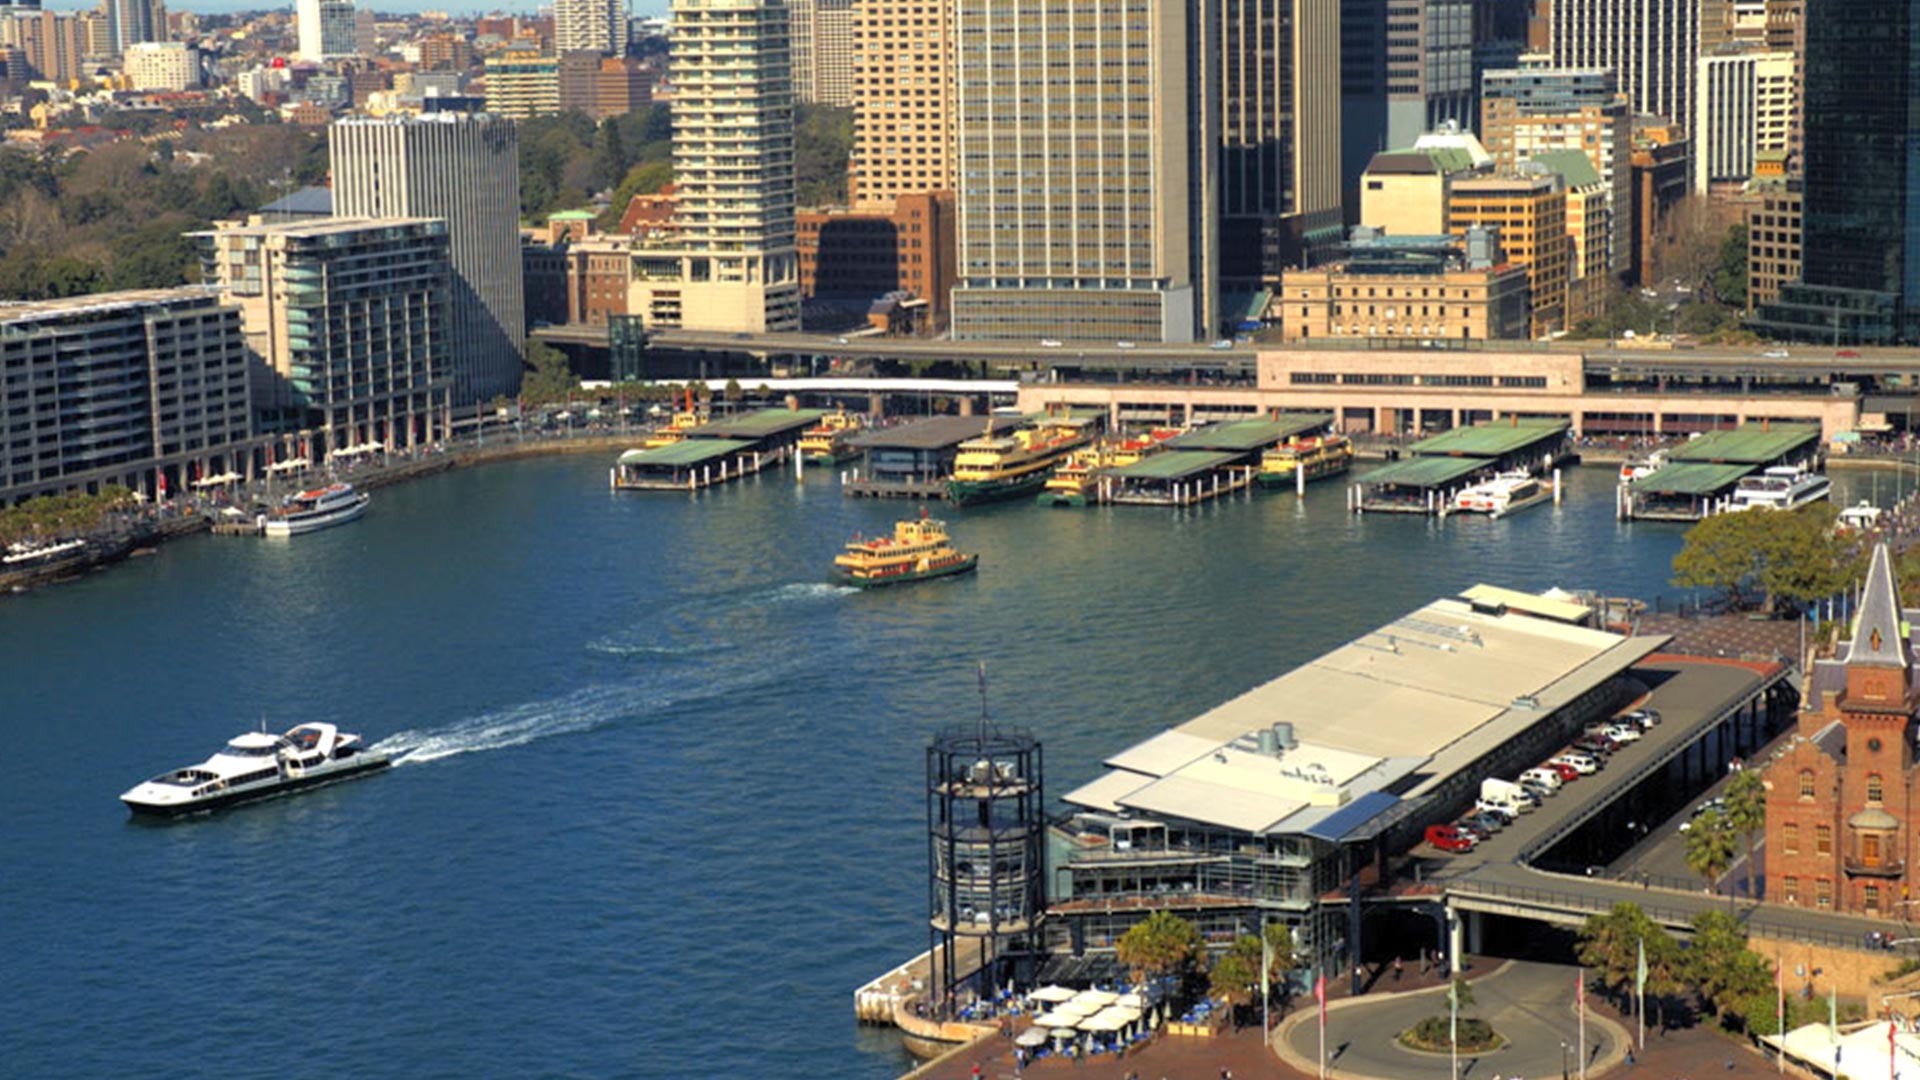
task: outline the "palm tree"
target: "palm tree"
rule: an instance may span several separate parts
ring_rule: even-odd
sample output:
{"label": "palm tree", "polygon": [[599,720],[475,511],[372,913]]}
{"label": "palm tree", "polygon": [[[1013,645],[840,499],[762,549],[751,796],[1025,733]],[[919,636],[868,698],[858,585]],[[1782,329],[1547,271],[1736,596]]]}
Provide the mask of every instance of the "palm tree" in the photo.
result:
{"label": "palm tree", "polygon": [[1758,900],[1753,853],[1755,838],[1764,832],[1766,790],[1764,781],[1758,771],[1742,769],[1734,775],[1728,784],[1724,794],[1726,805],[1725,815],[1728,826],[1742,835],[1745,841],[1744,852],[1749,899]]}
{"label": "palm tree", "polygon": [[[1735,837],[1727,817],[1721,810],[1714,809],[1700,815],[1693,821],[1687,835],[1685,857],[1688,868],[1706,878],[1709,893],[1731,865],[1735,855]],[[1733,899],[1729,894],[1729,910]]]}
{"label": "palm tree", "polygon": [[1136,979],[1169,975],[1182,971],[1201,955],[1204,946],[1198,930],[1188,921],[1164,911],[1157,911],[1132,927],[1116,942],[1116,956],[1133,971]]}

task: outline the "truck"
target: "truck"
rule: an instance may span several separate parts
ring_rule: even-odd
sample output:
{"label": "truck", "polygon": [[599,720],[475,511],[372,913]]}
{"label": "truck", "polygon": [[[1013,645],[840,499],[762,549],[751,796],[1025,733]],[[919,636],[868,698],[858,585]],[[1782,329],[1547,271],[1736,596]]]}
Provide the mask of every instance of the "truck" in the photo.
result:
{"label": "truck", "polygon": [[1487,778],[1482,781],[1480,792],[1480,801],[1489,805],[1509,807],[1516,814],[1529,812],[1537,806],[1537,798],[1518,783],[1496,778]]}

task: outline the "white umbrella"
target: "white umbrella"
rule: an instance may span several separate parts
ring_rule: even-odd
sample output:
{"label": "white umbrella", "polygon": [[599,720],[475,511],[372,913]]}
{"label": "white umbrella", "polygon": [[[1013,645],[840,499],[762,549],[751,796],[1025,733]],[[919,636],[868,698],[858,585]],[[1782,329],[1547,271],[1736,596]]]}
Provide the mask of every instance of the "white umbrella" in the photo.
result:
{"label": "white umbrella", "polygon": [[1124,1026],[1124,1022],[1115,1017],[1109,1010],[1083,1020],[1079,1026],[1083,1030],[1091,1032],[1114,1032]]}
{"label": "white umbrella", "polygon": [[1052,1028],[1072,1027],[1078,1020],[1078,1016],[1049,1011],[1032,1018],[1036,1025]]}
{"label": "white umbrella", "polygon": [[1048,985],[1035,990],[1028,996],[1035,1000],[1050,1003],[1057,1003],[1071,1000],[1076,996],[1076,992],[1071,989],[1056,985]]}
{"label": "white umbrella", "polygon": [[1072,1000],[1076,1003],[1086,1003],[1098,1007],[1103,1007],[1111,1004],[1118,1000],[1119,995],[1112,992],[1094,989],[1079,992]]}
{"label": "white umbrella", "polygon": [[1144,997],[1139,992],[1131,992],[1119,996],[1113,1004],[1137,1008],[1144,1008],[1146,1004]]}
{"label": "white umbrella", "polygon": [[1048,1028],[1042,1027],[1034,1027],[1028,1029],[1015,1038],[1015,1044],[1024,1047],[1035,1047],[1045,1044],[1049,1038]]}
{"label": "white umbrella", "polygon": [[1077,999],[1054,1006],[1052,1012],[1057,1015],[1063,1015],[1077,1017],[1089,1016],[1100,1011],[1102,1006],[1086,1002]]}

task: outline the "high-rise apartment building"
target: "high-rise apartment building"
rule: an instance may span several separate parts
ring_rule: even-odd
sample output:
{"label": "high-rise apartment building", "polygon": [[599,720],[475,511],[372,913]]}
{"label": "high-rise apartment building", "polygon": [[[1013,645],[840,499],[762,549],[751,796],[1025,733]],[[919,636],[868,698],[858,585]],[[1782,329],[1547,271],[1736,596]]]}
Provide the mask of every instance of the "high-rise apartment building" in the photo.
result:
{"label": "high-rise apartment building", "polygon": [[1451,125],[1471,130],[1477,115],[1474,56],[1474,0],[1339,0],[1341,27],[1341,95],[1345,149],[1343,173],[1349,195],[1355,193],[1358,177],[1375,152],[1409,147],[1421,134]]}
{"label": "high-rise apartment building", "polygon": [[160,0],[100,0],[105,19],[106,43],[108,47],[101,55],[122,55],[130,45],[146,42],[161,42],[167,40],[165,8]]}
{"label": "high-rise apartment building", "polygon": [[1187,4],[1177,0],[1117,0],[1113,3],[1060,5],[1050,0],[956,0],[959,282],[953,293],[952,335],[956,339],[1189,341],[1214,329],[1216,293],[1201,231],[1217,221],[1217,189],[1195,166],[1209,124],[1194,122],[1193,109],[1216,112],[1213,87],[1199,74],[1195,56],[1216,64],[1218,54],[1192,39]]}
{"label": "high-rise apartment building", "polygon": [[790,0],[792,73],[795,101],[844,107],[852,104],[852,67],[854,0]]}
{"label": "high-rise apartment building", "polygon": [[1805,39],[1801,283],[1783,288],[1779,302],[1764,306],[1759,325],[1776,334],[1829,342],[1908,343],[1920,341],[1920,211],[1912,196],[1920,187],[1920,12],[1920,0],[1821,0],[1807,4],[1802,16]]}
{"label": "high-rise apartment building", "polygon": [[625,56],[627,49],[627,4],[622,0],[555,0],[553,11],[555,52],[561,55],[573,52],[584,51],[613,56]]}
{"label": "high-rise apartment building", "polygon": [[649,325],[672,325],[691,329],[754,332],[799,330],[800,297],[796,243],[789,13],[785,0],[674,0],[674,44],[669,75],[674,88],[674,156],[678,233],[653,247],[639,246],[634,256],[635,282],[627,310]]}
{"label": "high-rise apartment building", "polygon": [[6,372],[9,406],[0,412],[0,507],[36,495],[118,484],[151,493],[156,469],[170,473],[175,491],[185,486],[190,461],[201,475],[246,469],[240,460],[252,435],[248,359],[238,310],[211,288],[195,287],[96,294],[45,302],[0,304],[0,369]]}
{"label": "high-rise apartment building", "polygon": [[1753,175],[1757,155],[1770,151],[1782,153],[1789,151],[1794,125],[1796,90],[1796,61],[1792,53],[1766,53],[1741,51],[1702,56],[1695,82],[1696,97],[1693,166],[1693,190],[1704,193],[1713,181],[1746,180]]}
{"label": "high-rise apartment building", "polygon": [[588,52],[574,52],[560,57],[558,73],[559,111],[580,110],[596,121],[648,107],[651,101],[653,69],[636,57],[610,57]]}
{"label": "high-rise apartment building", "polygon": [[16,6],[11,12],[0,11],[0,44],[15,46],[21,49],[34,78],[66,84],[80,76],[82,59],[87,55],[87,45],[79,18],[74,13],[26,9]]}
{"label": "high-rise apartment building", "polygon": [[1565,68],[1552,66],[1549,58],[1538,54],[1523,57],[1519,69],[1486,71],[1481,88],[1481,138],[1499,171],[1514,172],[1543,153],[1574,149],[1586,155],[1607,191],[1608,224],[1607,261],[1614,274],[1626,274],[1631,266],[1633,225],[1632,206],[1632,127],[1627,102],[1619,92],[1615,73],[1607,68]]}
{"label": "high-rise apartment building", "polygon": [[452,270],[452,402],[465,407],[518,392],[523,366],[521,352],[525,334],[519,231],[520,204],[517,139],[512,121],[487,114],[436,112],[413,116],[346,119],[332,125],[329,132],[335,215],[355,217],[434,217],[446,220]]}
{"label": "high-rise apartment building", "polygon": [[1514,176],[1473,177],[1455,180],[1449,191],[1449,231],[1460,236],[1475,226],[1495,232],[1510,262],[1527,266],[1531,301],[1531,331],[1536,338],[1565,328],[1566,302],[1571,271],[1571,241],[1567,225],[1567,197],[1563,178],[1556,174],[1533,173]]}
{"label": "high-rise apartment building", "polygon": [[295,10],[299,57],[303,59],[318,62],[355,56],[358,52],[357,33],[357,11],[353,0],[298,0]]}
{"label": "high-rise apartment building", "polygon": [[1222,292],[1247,292],[1277,285],[1280,275],[1313,241],[1339,241],[1341,234],[1341,119],[1338,96],[1341,25],[1337,6],[1308,0],[1218,0],[1199,9],[1217,13],[1218,93],[1219,280]]}
{"label": "high-rise apartment building", "polygon": [[1675,122],[1690,136],[1694,126],[1694,77],[1700,50],[1701,0],[1552,0],[1550,37],[1553,63],[1558,67],[1609,68],[1615,72],[1632,113],[1657,115]]}
{"label": "high-rise apartment building", "polygon": [[856,0],[852,13],[851,92],[854,115],[854,136],[849,165],[848,198],[853,209],[886,212],[900,195],[954,189],[954,71],[953,0]]}
{"label": "high-rise apartment building", "polygon": [[437,218],[320,218],[270,225],[258,219],[200,234],[204,278],[219,284],[239,308],[248,346],[259,362],[253,402],[263,431],[314,430],[321,438],[316,454],[379,442],[390,447],[411,447],[444,435],[451,377],[450,309],[452,294],[446,224]]}
{"label": "high-rise apartment building", "polygon": [[560,59],[531,46],[505,48],[485,59],[487,109],[491,112],[514,120],[554,114],[560,112]]}
{"label": "high-rise apartment building", "polygon": [[136,90],[181,91],[198,87],[201,83],[200,55],[197,49],[179,42],[144,42],[131,45],[125,50],[123,72],[130,86]]}

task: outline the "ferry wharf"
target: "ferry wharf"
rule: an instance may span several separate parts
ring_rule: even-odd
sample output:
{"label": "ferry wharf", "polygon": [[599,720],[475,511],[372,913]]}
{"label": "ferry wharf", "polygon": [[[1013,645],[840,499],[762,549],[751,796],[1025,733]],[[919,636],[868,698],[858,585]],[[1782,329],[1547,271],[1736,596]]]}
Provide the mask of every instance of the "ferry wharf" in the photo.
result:
{"label": "ferry wharf", "polygon": [[661,491],[695,491],[755,474],[794,455],[801,433],[826,413],[820,409],[766,409],[693,428],[679,441],[650,449],[630,450],[622,454],[608,474],[613,490]]}
{"label": "ferry wharf", "polygon": [[867,452],[865,466],[841,471],[843,495],[850,497],[902,498],[930,501],[946,499],[945,479],[951,474],[960,443],[984,434],[997,435],[1008,433],[1025,421],[1018,415],[996,415],[989,417],[933,417],[868,431],[849,440],[849,445]]}
{"label": "ferry wharf", "polygon": [[1166,449],[1127,465],[1105,470],[1096,489],[1097,502],[1125,505],[1190,506],[1252,487],[1263,453],[1301,435],[1329,428],[1334,417],[1325,413],[1280,413],[1270,418],[1209,425],[1167,441]]}
{"label": "ferry wharf", "polygon": [[1810,425],[1773,425],[1766,422],[1706,433],[1667,451],[1667,464],[1650,474],[1617,488],[1616,509],[1619,519],[1691,522],[1726,510],[1731,501],[1731,493],[1741,479],[1774,465],[1803,463],[1811,466],[1818,455],[1820,429]]}
{"label": "ferry wharf", "polygon": [[1447,516],[1454,495],[1465,486],[1506,470],[1523,470],[1538,476],[1553,468],[1568,455],[1569,421],[1512,417],[1507,420],[1459,428],[1410,444],[1402,459],[1363,475],[1349,490],[1348,507],[1354,513],[1379,512]]}

